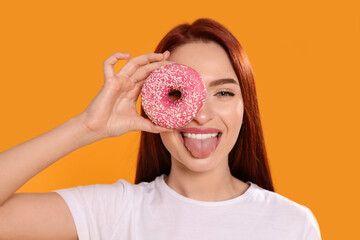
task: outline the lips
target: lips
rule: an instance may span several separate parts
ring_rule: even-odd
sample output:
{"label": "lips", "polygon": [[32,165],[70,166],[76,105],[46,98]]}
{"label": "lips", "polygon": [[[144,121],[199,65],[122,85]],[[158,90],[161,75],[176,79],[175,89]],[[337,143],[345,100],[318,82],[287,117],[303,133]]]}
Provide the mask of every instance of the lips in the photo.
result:
{"label": "lips", "polygon": [[222,132],[218,129],[212,128],[185,128],[178,130],[183,133],[188,133],[199,134],[220,133]]}
{"label": "lips", "polygon": [[222,133],[219,129],[209,128],[185,128],[179,130],[178,133],[180,140],[185,146],[192,155],[193,157],[198,158],[204,158],[209,156],[215,150],[219,143],[221,138]]}
{"label": "lips", "polygon": [[184,129],[179,129],[178,132],[179,137],[182,143],[184,144],[184,133],[193,134],[217,134],[218,141],[217,145],[219,143],[222,133],[222,131],[218,129],[212,128],[182,128]]}

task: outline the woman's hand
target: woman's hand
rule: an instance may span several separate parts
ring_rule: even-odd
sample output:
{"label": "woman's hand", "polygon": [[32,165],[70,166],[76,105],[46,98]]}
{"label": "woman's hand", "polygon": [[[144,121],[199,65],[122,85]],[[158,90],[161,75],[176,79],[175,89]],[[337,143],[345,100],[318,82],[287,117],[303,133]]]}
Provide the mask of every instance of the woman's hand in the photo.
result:
{"label": "woman's hand", "polygon": [[152,71],[161,66],[172,62],[165,61],[170,55],[170,51],[162,53],[149,53],[132,58],[125,64],[116,75],[113,66],[120,60],[126,60],[130,58],[130,53],[116,52],[103,62],[104,74],[104,84],[101,90],[88,106],[83,113],[79,115],[85,127],[91,131],[96,133],[105,138],[110,137],[116,137],[130,131],[145,131],[154,133],[158,133],[162,131],[168,131],[168,129],[155,125],[149,120],[144,118],[138,114],[136,107],[136,103],[143,84]]}

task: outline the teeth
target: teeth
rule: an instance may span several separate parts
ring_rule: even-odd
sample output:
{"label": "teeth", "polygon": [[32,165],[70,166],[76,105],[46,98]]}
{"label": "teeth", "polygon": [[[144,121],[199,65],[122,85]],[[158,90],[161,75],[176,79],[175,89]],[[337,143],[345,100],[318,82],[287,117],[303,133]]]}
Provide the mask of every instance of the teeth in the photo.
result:
{"label": "teeth", "polygon": [[186,137],[190,138],[197,139],[201,140],[206,139],[213,137],[217,137],[218,134],[217,133],[207,134],[197,134],[187,133],[183,133],[183,136]]}

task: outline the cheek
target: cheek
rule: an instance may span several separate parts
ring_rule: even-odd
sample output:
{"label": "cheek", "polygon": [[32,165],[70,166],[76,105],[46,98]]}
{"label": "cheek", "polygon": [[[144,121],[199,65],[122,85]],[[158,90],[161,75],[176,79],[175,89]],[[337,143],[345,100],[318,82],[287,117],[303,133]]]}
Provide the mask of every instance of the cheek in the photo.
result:
{"label": "cheek", "polygon": [[165,147],[170,153],[172,156],[175,153],[176,149],[176,137],[174,133],[172,132],[163,132],[165,133],[160,133],[160,136],[163,143]]}
{"label": "cheek", "polygon": [[171,141],[171,137],[170,132],[166,132],[164,133],[160,133],[160,136],[162,141],[165,146],[166,146],[170,143],[168,142]]}
{"label": "cheek", "polygon": [[225,124],[229,129],[230,130],[234,131],[235,129],[233,128],[237,128],[240,130],[243,118],[243,114],[244,110],[242,101],[236,101],[229,103],[228,103],[222,106],[219,106],[217,109],[218,114],[222,119]]}
{"label": "cheek", "polygon": [[227,135],[226,148],[228,152],[229,153],[234,146],[238,138],[241,128],[243,120],[243,113],[244,111],[242,102],[235,102],[237,103],[229,104],[228,106],[221,109],[221,118],[227,129]]}

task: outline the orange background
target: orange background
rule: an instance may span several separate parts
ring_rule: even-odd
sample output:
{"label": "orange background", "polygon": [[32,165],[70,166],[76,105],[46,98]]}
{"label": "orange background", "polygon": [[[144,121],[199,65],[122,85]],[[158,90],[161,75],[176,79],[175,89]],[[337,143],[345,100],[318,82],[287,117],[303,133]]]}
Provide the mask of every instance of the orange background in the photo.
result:
{"label": "orange background", "polygon": [[[265,139],[276,191],[280,194],[311,209],[319,223],[323,239],[359,239],[358,227],[359,205],[358,184],[359,158],[359,83],[360,29],[359,4],[356,0],[332,1],[233,1],[223,0],[220,4],[207,1],[162,1],[103,1],[96,3],[88,1],[3,1],[0,11],[1,33],[0,46],[1,88],[0,152],[48,131],[81,113],[101,89],[103,81],[102,62],[115,51],[129,52],[136,56],[153,51],[160,40],[173,26],[203,17],[212,18],[220,22],[236,36],[249,56],[254,72]],[[76,150],[30,180],[18,191],[50,191],[56,189],[98,183],[112,183],[121,178],[134,182],[136,156],[138,151],[139,133],[133,132],[117,138],[106,139]],[[124,63],[119,63],[116,67],[118,71]]]}

